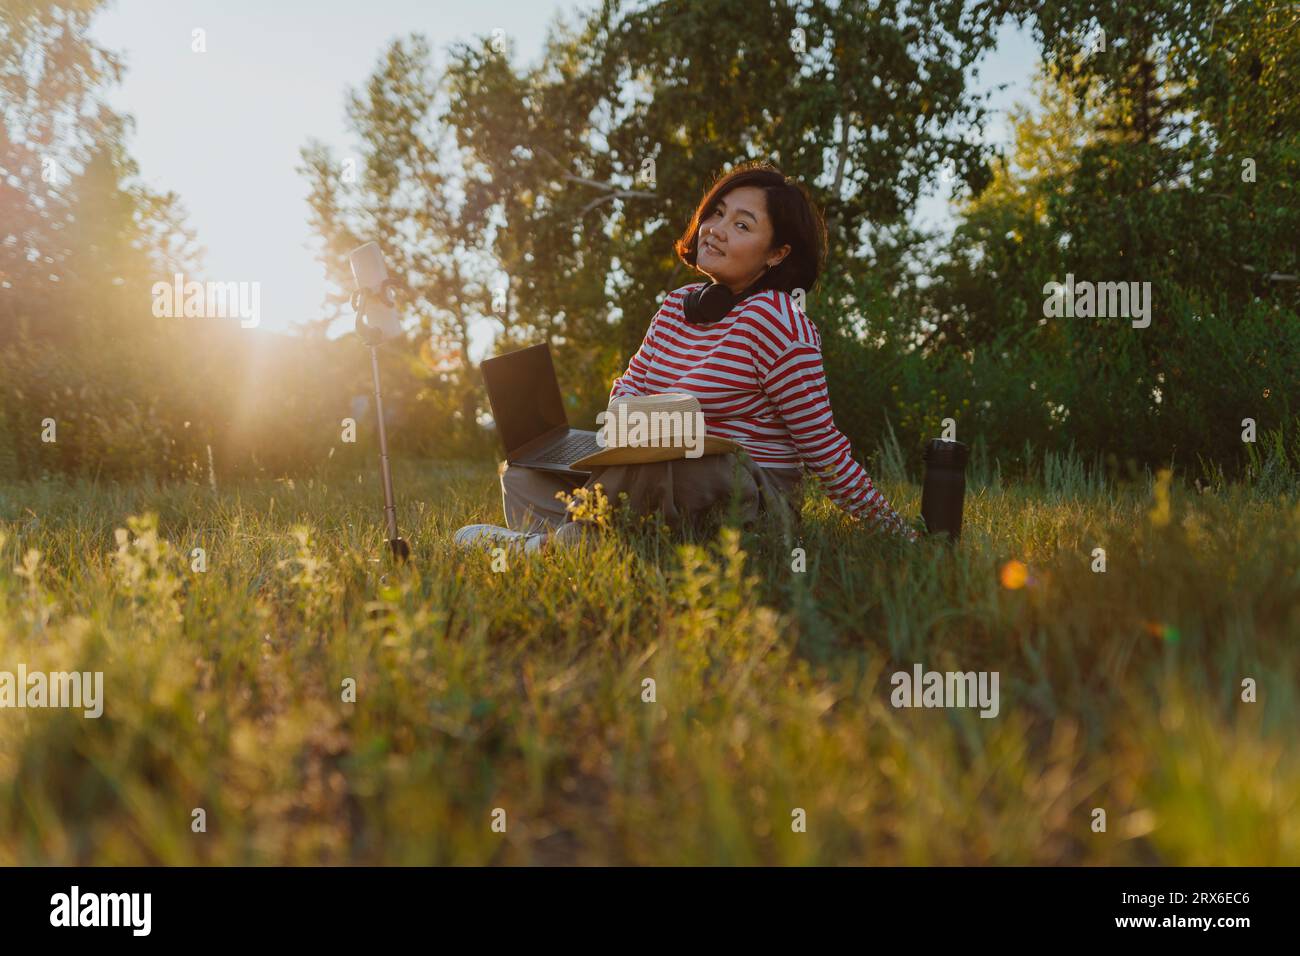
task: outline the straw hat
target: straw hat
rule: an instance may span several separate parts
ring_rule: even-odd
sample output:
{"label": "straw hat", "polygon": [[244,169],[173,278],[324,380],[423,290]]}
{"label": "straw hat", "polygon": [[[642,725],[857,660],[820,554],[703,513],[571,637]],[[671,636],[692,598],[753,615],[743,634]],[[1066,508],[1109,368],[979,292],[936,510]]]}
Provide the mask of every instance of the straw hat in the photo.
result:
{"label": "straw hat", "polygon": [[702,456],[740,451],[743,446],[729,439],[707,435],[700,404],[697,398],[685,393],[666,393],[656,395],[619,397],[609,404],[604,424],[597,434],[604,434],[606,443],[602,450],[573,462],[569,467],[579,470],[589,470],[593,467],[657,462],[688,458],[687,452],[702,447]]}

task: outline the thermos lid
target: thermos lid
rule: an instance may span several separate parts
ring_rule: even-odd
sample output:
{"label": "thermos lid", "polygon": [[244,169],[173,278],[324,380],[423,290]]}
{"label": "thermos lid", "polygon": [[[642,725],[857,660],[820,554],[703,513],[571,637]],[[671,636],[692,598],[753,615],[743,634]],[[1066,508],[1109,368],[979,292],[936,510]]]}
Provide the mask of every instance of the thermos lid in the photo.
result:
{"label": "thermos lid", "polygon": [[947,466],[965,470],[970,448],[964,443],[935,438],[929,441],[925,447],[922,459],[928,464]]}

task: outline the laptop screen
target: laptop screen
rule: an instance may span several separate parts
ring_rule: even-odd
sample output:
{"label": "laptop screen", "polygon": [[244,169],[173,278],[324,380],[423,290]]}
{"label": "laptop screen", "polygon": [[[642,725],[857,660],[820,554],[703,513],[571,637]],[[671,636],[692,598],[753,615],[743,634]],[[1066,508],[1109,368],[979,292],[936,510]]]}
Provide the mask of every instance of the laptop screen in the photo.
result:
{"label": "laptop screen", "polygon": [[481,367],[496,427],[508,454],[558,426],[567,426],[567,420],[548,344],[542,344],[484,360]]}

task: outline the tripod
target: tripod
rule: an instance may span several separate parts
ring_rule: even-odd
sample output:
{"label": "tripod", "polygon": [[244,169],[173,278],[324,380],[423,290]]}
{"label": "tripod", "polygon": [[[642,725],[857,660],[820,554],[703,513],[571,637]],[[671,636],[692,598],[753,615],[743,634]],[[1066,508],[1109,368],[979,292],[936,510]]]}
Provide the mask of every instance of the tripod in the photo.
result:
{"label": "tripod", "polygon": [[372,289],[358,289],[352,293],[351,305],[356,313],[355,328],[358,335],[369,348],[370,353],[378,427],[378,434],[380,450],[380,467],[385,505],[384,510],[388,545],[396,562],[405,563],[409,558],[410,550],[407,542],[398,535],[394,496],[387,442],[377,349],[385,337],[382,329],[365,321],[368,312],[371,297],[377,294],[382,297],[385,304],[391,307],[395,299],[395,283],[386,279],[377,291]]}

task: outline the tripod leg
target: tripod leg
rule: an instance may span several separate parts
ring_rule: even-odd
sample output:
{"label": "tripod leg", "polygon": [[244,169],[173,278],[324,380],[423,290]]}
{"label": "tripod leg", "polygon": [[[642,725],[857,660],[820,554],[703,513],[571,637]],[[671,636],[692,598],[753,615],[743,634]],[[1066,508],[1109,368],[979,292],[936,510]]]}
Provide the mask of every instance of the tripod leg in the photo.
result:
{"label": "tripod leg", "polygon": [[385,504],[384,510],[388,542],[395,558],[404,562],[409,555],[409,546],[398,536],[390,463],[388,452],[379,371],[376,347],[370,348],[377,415],[381,473]]}

